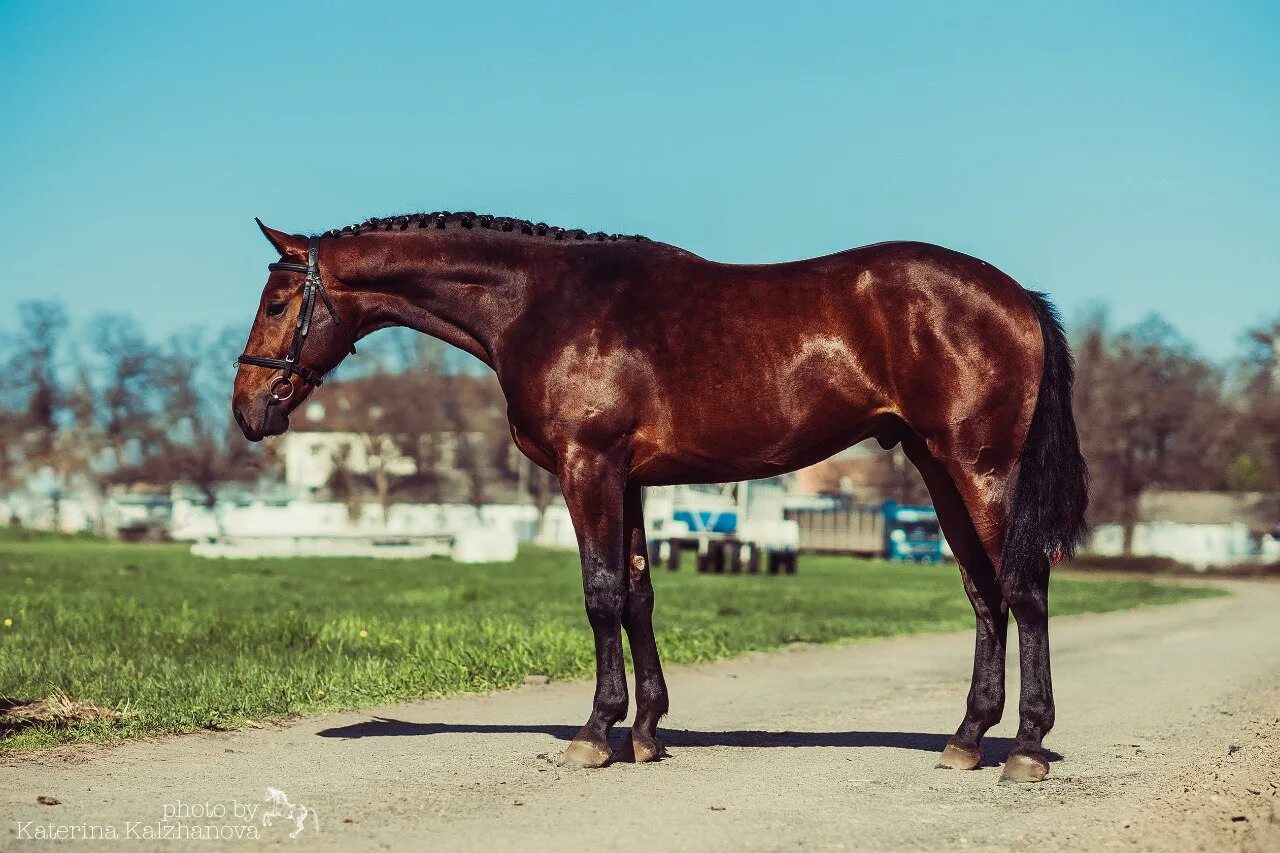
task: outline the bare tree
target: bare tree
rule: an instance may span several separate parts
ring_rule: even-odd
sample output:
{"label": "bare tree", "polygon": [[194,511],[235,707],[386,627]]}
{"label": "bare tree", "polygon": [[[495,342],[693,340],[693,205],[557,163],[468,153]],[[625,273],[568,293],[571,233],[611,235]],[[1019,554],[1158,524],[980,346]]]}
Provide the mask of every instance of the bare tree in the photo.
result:
{"label": "bare tree", "polygon": [[[21,415],[5,409],[0,409],[0,489],[7,495],[21,485],[23,472],[23,458],[20,445],[23,433]],[[11,527],[20,524],[20,519],[11,503],[7,507],[8,513],[6,521]]]}
{"label": "bare tree", "polygon": [[49,462],[53,449],[59,408],[62,402],[62,390],[58,377],[59,362],[62,352],[62,340],[67,328],[67,317],[61,305],[50,301],[29,301],[18,305],[18,328],[9,338],[10,355],[5,366],[4,394],[13,420],[14,429],[21,433],[22,455],[31,469]]}
{"label": "bare tree", "polygon": [[450,401],[446,408],[454,444],[454,465],[463,475],[467,484],[468,501],[475,509],[478,515],[486,500],[487,471],[483,461],[483,452],[477,445],[481,439],[473,434],[470,415],[459,401],[455,399]]}
{"label": "bare tree", "polygon": [[349,519],[354,523],[360,518],[362,506],[361,488],[352,461],[352,446],[348,443],[344,443],[333,449],[331,456],[331,470],[326,486],[332,498],[345,504]]}
{"label": "bare tree", "polygon": [[1239,448],[1229,471],[1230,487],[1241,490],[1280,489],[1280,317],[1249,331],[1246,336],[1246,351],[1242,367],[1242,387],[1240,398]]}
{"label": "bare tree", "polygon": [[882,495],[886,498],[896,500],[899,504],[914,505],[927,504],[931,501],[928,491],[920,474],[899,445],[888,452],[882,481],[880,487]]}
{"label": "bare tree", "polygon": [[107,479],[108,465],[104,458],[107,442],[98,417],[98,402],[88,368],[77,352],[73,354],[74,378],[64,393],[63,416],[54,440],[58,449],[52,466],[64,488],[77,482],[81,487],[81,494],[90,501],[94,532],[101,534],[105,532],[104,513],[109,483]]}
{"label": "bare tree", "polygon": [[325,414],[327,428],[352,435],[352,441],[360,447],[359,462],[349,448],[333,455],[334,476],[329,483],[330,492],[347,494],[363,490],[372,493],[381,509],[385,524],[393,504],[404,496],[439,489],[441,474],[437,462],[442,457],[440,436],[443,427],[437,398],[438,384],[430,374],[418,370],[396,375],[377,373],[359,379],[333,383],[325,398],[336,410]]}
{"label": "bare tree", "polygon": [[1151,487],[1220,488],[1225,484],[1225,434],[1231,414],[1223,399],[1220,372],[1195,354],[1190,345],[1166,322],[1154,316],[1116,335],[1109,333],[1102,315],[1095,315],[1083,329],[1077,346],[1078,373],[1075,406],[1083,448],[1092,472],[1094,518],[1121,522],[1124,530],[1124,552],[1129,554],[1142,496]]}
{"label": "bare tree", "polygon": [[513,489],[519,476],[518,470],[512,462],[510,431],[502,412],[501,393],[495,382],[452,373],[445,386],[448,394],[444,404],[444,414],[454,446],[454,465],[463,477],[468,501],[479,511],[495,491]]}
{"label": "bare tree", "polygon": [[59,479],[57,434],[64,393],[58,376],[68,318],[61,305],[50,301],[30,301],[20,304],[17,313],[17,328],[5,340],[9,351],[0,382],[0,398],[3,402],[4,415],[0,422],[4,444],[0,457],[0,475],[11,488],[30,482],[35,475],[45,471],[54,482],[50,493],[56,522],[65,485]]}
{"label": "bare tree", "polygon": [[521,463],[526,466],[525,480],[528,493],[536,512],[534,542],[541,542],[544,534],[546,512],[559,492],[559,481],[554,475],[527,459],[523,459]]}
{"label": "bare tree", "polygon": [[162,451],[150,460],[147,469],[153,481],[188,483],[200,492],[204,506],[211,509],[215,505],[220,485],[229,482],[248,482],[259,474],[262,457],[239,433],[231,422],[226,402],[238,336],[229,330],[211,339],[198,329],[190,329],[171,338],[154,369],[155,380],[163,395],[158,407],[158,419],[163,428]]}
{"label": "bare tree", "polygon": [[156,403],[160,387],[151,370],[160,363],[158,351],[147,341],[135,319],[124,315],[99,315],[90,323],[90,336],[96,358],[99,421],[112,458],[112,470],[108,478],[116,482],[133,482],[142,477],[163,435]]}

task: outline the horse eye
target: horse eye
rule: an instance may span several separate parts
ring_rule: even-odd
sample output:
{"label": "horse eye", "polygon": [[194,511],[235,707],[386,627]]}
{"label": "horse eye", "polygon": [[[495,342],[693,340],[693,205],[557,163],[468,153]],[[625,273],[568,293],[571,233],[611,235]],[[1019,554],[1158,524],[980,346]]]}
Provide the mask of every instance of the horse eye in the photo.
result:
{"label": "horse eye", "polygon": [[279,301],[272,301],[267,304],[266,309],[266,314],[271,317],[278,316],[284,312],[287,306],[287,302]]}

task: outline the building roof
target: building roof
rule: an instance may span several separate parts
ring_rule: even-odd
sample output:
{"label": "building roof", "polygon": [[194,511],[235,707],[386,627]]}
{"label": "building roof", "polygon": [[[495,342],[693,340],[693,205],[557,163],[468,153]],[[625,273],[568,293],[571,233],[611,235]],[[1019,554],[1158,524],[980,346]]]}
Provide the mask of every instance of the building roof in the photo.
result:
{"label": "building roof", "polygon": [[1260,492],[1163,491],[1151,490],[1144,493],[1139,504],[1139,516],[1142,521],[1155,522],[1162,521],[1195,524],[1213,524],[1244,523],[1255,533],[1271,532],[1280,526],[1280,495]]}
{"label": "building roof", "polygon": [[291,426],[292,432],[341,432],[364,431],[386,417],[399,423],[411,417],[419,429],[449,428],[442,409],[446,400],[459,406],[464,412],[488,414],[495,410],[501,411],[502,394],[494,376],[451,375],[446,377],[405,374],[379,373],[353,379],[331,381],[315,390],[300,407]]}

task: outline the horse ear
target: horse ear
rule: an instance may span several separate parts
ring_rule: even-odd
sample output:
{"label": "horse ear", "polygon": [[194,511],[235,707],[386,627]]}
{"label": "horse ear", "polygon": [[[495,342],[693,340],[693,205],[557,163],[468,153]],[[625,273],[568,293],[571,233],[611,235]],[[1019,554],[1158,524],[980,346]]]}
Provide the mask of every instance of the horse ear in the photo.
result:
{"label": "horse ear", "polygon": [[306,239],[299,235],[291,235],[268,227],[259,219],[255,217],[255,221],[265,237],[279,253],[282,257],[289,256],[306,257]]}

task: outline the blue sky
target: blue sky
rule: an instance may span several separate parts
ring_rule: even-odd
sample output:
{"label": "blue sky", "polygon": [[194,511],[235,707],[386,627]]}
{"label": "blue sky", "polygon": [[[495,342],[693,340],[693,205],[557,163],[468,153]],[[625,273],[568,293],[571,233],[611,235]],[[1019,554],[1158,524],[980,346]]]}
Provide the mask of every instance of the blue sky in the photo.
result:
{"label": "blue sky", "polygon": [[371,4],[3,3],[0,9],[0,309],[7,316],[24,297],[62,298],[78,319],[100,311],[131,311],[159,336],[191,323],[248,326],[271,256],[251,217],[288,231],[321,230],[379,214],[459,208],[533,218],[571,227],[643,233],[719,260],[761,262],[806,257],[886,239],[922,239],[979,255],[1033,288],[1048,290],[1069,318],[1099,301],[1123,324],[1158,309],[1211,358],[1231,356],[1245,327],[1280,313],[1280,20],[1273,3],[639,3],[379,2]]}

